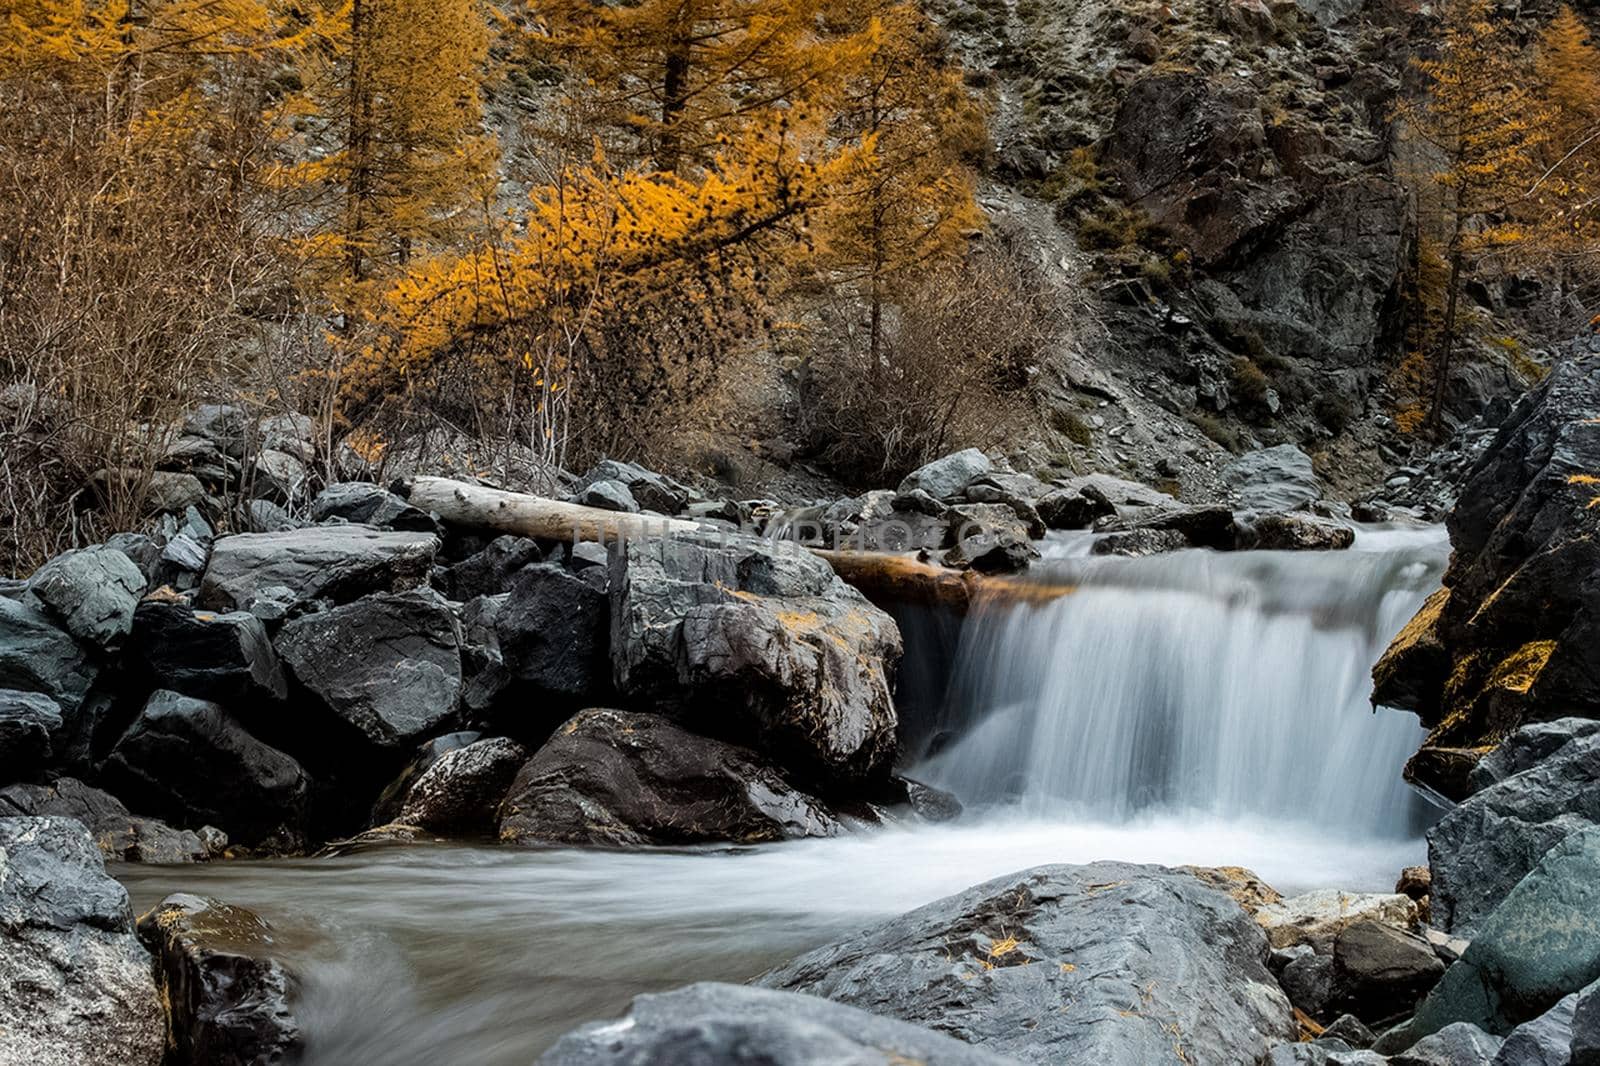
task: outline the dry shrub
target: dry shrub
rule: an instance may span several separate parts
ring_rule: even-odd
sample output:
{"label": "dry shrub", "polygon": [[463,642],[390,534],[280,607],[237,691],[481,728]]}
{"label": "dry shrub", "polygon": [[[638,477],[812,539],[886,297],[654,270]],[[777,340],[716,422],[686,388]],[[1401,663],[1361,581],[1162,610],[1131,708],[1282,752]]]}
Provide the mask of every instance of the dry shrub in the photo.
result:
{"label": "dry shrub", "polygon": [[837,315],[802,371],[801,423],[809,448],[819,461],[849,483],[860,485],[891,483],[916,467],[953,450],[994,440],[997,426],[1022,416],[1030,373],[1054,339],[1061,335],[1060,310],[1051,286],[1011,248],[989,246],[954,268],[935,274],[904,297],[892,314],[892,329],[880,357],[874,361],[864,337],[852,336],[845,315]]}

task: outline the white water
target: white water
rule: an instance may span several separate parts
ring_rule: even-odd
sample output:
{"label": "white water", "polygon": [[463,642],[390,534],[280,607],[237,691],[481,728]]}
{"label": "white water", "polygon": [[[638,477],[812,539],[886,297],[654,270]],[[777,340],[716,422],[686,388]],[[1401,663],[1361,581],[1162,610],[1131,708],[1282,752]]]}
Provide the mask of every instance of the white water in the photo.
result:
{"label": "white water", "polygon": [[341,858],[118,870],[141,908],[178,889],[210,893],[257,910],[276,925],[284,954],[307,976],[301,1018],[310,1036],[310,1066],[526,1066],[557,1034],[584,1020],[618,1014],[633,995],[700,979],[744,980],[821,942],[995,876],[1037,864],[1102,859],[1249,866],[1286,893],[1318,887],[1388,888],[1400,867],[1421,860],[1420,807],[1399,782],[1399,766],[1421,736],[1411,717],[1366,706],[1369,665],[1437,581],[1446,550],[1439,532],[1367,532],[1352,552],[1313,555],[1184,553],[1150,560],[1087,559],[1081,541],[1057,543],[1056,575],[1081,582],[1079,591],[1050,605],[982,614],[965,628],[943,724],[959,736],[914,772],[958,792],[970,806],[961,822],[762,847],[631,853],[451,846],[385,848]]}

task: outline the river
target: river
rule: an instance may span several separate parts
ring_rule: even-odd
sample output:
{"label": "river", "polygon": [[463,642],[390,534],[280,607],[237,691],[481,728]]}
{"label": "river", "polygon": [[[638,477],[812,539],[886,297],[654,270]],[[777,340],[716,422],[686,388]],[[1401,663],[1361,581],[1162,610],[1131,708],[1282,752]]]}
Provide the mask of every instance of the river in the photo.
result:
{"label": "river", "polygon": [[1036,605],[980,604],[948,648],[912,647],[905,669],[939,674],[944,697],[918,710],[911,775],[955,792],[968,807],[960,821],[751,848],[642,852],[507,849],[471,845],[388,846],[331,858],[115,869],[141,911],[172,890],[206,893],[256,910],[273,924],[284,954],[306,979],[300,1010],[311,1066],[527,1066],[557,1035],[583,1020],[619,1014],[633,995],[703,979],[742,981],[810,947],[984,880],[1036,864],[1100,859],[1248,866],[1285,893],[1323,887],[1388,891],[1401,867],[1422,861],[1429,807],[1400,781],[1400,767],[1423,735],[1412,715],[1368,707],[1369,667],[1438,581],[1449,552],[1442,530],[1362,529],[1351,552],[1182,552],[1140,561],[1089,557],[1084,537],[1054,539],[1035,575],[1078,586],[1074,594]]}

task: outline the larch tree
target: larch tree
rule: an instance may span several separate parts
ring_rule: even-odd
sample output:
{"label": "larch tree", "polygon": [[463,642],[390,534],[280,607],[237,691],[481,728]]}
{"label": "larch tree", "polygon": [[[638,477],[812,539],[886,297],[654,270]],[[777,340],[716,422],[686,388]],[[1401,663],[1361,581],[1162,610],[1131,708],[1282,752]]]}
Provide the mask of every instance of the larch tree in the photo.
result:
{"label": "larch tree", "polygon": [[1520,61],[1520,49],[1506,25],[1495,18],[1491,0],[1450,0],[1446,7],[1436,56],[1417,63],[1424,80],[1424,97],[1401,104],[1398,113],[1408,133],[1427,144],[1435,162],[1427,178],[1439,192],[1442,215],[1442,255],[1447,268],[1443,314],[1431,367],[1433,380],[1426,422],[1436,428],[1442,415],[1453,352],[1459,333],[1459,305],[1465,267],[1477,256],[1496,250],[1510,249],[1526,239],[1528,230],[1515,219],[1538,175],[1538,156],[1548,137],[1547,112]]}
{"label": "larch tree", "polygon": [[1545,222],[1547,250],[1559,256],[1592,255],[1600,251],[1600,147],[1600,51],[1588,26],[1568,7],[1563,7],[1540,36],[1535,78],[1548,116],[1548,139],[1539,158],[1544,167],[1531,188],[1541,220]]}

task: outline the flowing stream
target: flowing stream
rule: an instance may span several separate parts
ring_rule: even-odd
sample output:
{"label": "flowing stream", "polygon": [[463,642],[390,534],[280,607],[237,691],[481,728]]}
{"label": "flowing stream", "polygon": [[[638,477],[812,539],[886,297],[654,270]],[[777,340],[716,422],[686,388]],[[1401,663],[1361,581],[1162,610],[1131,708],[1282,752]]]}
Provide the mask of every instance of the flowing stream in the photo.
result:
{"label": "flowing stream", "polygon": [[558,1034],[586,1019],[618,1015],[632,996],[702,979],[742,981],[817,944],[992,877],[1040,863],[1117,860],[1249,866],[1285,893],[1323,887],[1388,890],[1401,866],[1421,861],[1429,808],[1400,781],[1400,767],[1423,735],[1413,716],[1369,707],[1370,666],[1439,580],[1449,549],[1441,530],[1363,530],[1349,553],[1185,552],[1143,560],[1089,558],[1086,537],[1056,539],[1036,576],[1078,588],[1054,601],[980,604],[946,650],[932,646],[938,625],[908,625],[907,684],[918,692],[911,775],[956,793],[968,807],[960,821],[777,845],[639,853],[396,845],[333,858],[116,869],[141,911],[172,890],[206,893],[255,909],[273,924],[285,955],[306,979],[300,1012],[312,1066],[527,1066]]}

